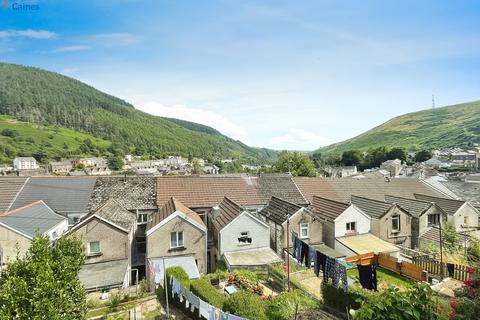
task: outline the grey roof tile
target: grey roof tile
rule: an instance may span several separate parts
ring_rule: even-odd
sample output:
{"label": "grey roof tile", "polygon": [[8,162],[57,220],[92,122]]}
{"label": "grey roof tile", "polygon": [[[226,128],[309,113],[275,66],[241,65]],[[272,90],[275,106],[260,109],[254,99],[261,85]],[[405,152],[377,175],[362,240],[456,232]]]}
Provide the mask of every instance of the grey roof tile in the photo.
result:
{"label": "grey roof tile", "polygon": [[267,219],[272,221],[279,225],[283,223],[287,220],[288,215],[292,215],[303,207],[292,203],[276,197],[272,197],[268,203],[268,205],[262,209],[259,213],[267,218]]}
{"label": "grey roof tile", "polygon": [[121,206],[128,210],[140,210],[157,209],[155,191],[155,177],[148,177],[128,176],[126,177],[101,177],[97,178],[94,188],[94,191],[89,204],[89,210],[94,211],[104,204],[107,200],[112,199],[116,200]]}
{"label": "grey roof tile", "polygon": [[268,201],[272,197],[274,197],[285,200],[291,203],[299,205],[307,205],[308,201],[304,197],[295,183],[291,175],[292,174],[261,174],[258,180],[258,186],[259,192],[262,197]]}
{"label": "grey roof tile", "polygon": [[377,219],[381,217],[389,211],[394,205],[390,203],[358,196],[352,195],[351,198],[351,203],[353,204],[361,210],[366,214],[373,218]]}
{"label": "grey roof tile", "polygon": [[25,206],[8,212],[4,214],[0,215],[0,223],[4,224],[11,228],[32,238],[35,236],[36,231],[43,234],[62,222],[66,220],[66,218],[57,214],[42,201],[38,201]]}
{"label": "grey roof tile", "polygon": [[56,212],[63,215],[70,213],[79,213],[84,214],[88,212],[87,207],[92,194],[95,181],[95,177],[30,177],[12,205],[11,209],[16,209],[39,200],[43,201]]}
{"label": "grey roof tile", "polygon": [[458,210],[465,202],[465,201],[460,200],[456,200],[439,197],[435,197],[427,195],[421,194],[415,194],[415,198],[419,200],[433,202],[439,206],[446,214],[450,215],[454,215]]}
{"label": "grey roof tile", "polygon": [[434,205],[430,202],[413,199],[406,198],[390,195],[386,195],[385,200],[386,202],[399,205],[400,207],[409,212],[412,216],[417,217],[421,216],[425,212]]}
{"label": "grey roof tile", "polygon": [[213,217],[212,222],[217,231],[219,231],[224,228],[224,227],[238,216],[244,211],[242,207],[233,201],[226,197],[222,201],[219,205],[220,212],[217,217]]}
{"label": "grey roof tile", "polygon": [[5,211],[9,210],[17,195],[20,191],[24,185],[27,180],[27,177],[0,177],[0,213],[7,212]]}
{"label": "grey roof tile", "polygon": [[108,199],[99,209],[94,212],[94,214],[111,222],[123,228],[123,229],[130,230],[135,225],[136,219],[136,215],[122,207],[117,201],[113,199]]}

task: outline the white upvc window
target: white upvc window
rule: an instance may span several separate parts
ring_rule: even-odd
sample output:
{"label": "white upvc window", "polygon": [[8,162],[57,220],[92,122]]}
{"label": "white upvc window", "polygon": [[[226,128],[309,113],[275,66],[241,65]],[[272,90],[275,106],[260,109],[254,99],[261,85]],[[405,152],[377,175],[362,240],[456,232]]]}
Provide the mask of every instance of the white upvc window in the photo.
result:
{"label": "white upvc window", "polygon": [[299,236],[301,239],[308,238],[309,238],[309,224],[307,223],[300,223],[299,226]]}
{"label": "white upvc window", "polygon": [[431,226],[438,226],[440,222],[440,214],[431,214],[429,215],[428,216],[428,225]]}
{"label": "white upvc window", "polygon": [[184,247],[184,242],[183,231],[178,231],[176,232],[171,232],[171,243],[170,247],[173,248],[179,248]]}
{"label": "white upvc window", "polygon": [[469,223],[469,217],[468,216],[464,216],[464,225],[467,225],[468,227]]}
{"label": "white upvc window", "polygon": [[392,216],[392,230],[393,232],[397,232],[400,231],[400,216],[398,215],[394,215],[396,216]]}
{"label": "white upvc window", "polygon": [[138,213],[137,216],[137,223],[140,224],[144,224],[148,222],[148,214],[146,213]]}
{"label": "white upvc window", "polygon": [[356,222],[347,222],[346,225],[346,231],[355,232],[356,230]]}
{"label": "white upvc window", "polygon": [[91,255],[100,254],[101,252],[101,250],[100,241],[90,241],[88,245],[88,254]]}

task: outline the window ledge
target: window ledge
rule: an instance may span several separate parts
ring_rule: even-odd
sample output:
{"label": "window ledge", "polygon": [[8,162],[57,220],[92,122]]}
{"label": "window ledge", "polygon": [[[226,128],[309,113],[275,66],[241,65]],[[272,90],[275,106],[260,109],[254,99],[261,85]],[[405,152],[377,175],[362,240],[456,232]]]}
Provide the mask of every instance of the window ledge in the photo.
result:
{"label": "window ledge", "polygon": [[309,236],[305,236],[307,237],[299,237],[299,239],[306,240],[310,239],[309,238]]}
{"label": "window ledge", "polygon": [[87,258],[93,257],[97,257],[102,255],[102,253],[100,252],[96,253],[91,253],[87,254]]}
{"label": "window ledge", "polygon": [[247,246],[251,245],[251,243],[238,243],[238,246]]}
{"label": "window ledge", "polygon": [[402,231],[400,230],[392,230],[391,233],[396,234],[400,233]]}
{"label": "window ledge", "polygon": [[182,247],[171,248],[167,251],[170,252],[177,252],[187,250],[187,248],[182,246]]}

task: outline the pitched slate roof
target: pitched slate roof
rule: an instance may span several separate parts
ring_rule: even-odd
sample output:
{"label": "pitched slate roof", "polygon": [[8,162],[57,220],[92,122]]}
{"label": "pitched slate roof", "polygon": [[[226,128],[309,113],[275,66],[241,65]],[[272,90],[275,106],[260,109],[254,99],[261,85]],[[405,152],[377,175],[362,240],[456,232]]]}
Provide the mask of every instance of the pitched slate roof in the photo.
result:
{"label": "pitched slate roof", "polygon": [[87,291],[96,291],[103,288],[122,287],[125,277],[125,276],[128,271],[128,259],[120,259],[122,260],[107,261],[98,263],[84,264],[79,273],[79,278],[82,284]]}
{"label": "pitched slate roof", "polygon": [[266,200],[257,193],[257,179],[246,176],[180,176],[178,177],[157,177],[157,203],[159,207],[164,205],[171,197],[175,197],[179,201],[189,208],[207,208],[212,207],[221,202],[224,197],[227,197],[233,201],[241,205],[261,205],[266,203]]}
{"label": "pitched slate roof", "polygon": [[454,193],[458,199],[461,199],[467,201],[476,206],[480,206],[480,183],[476,182],[452,181],[447,181],[441,182],[444,186]]}
{"label": "pitched slate roof", "polygon": [[413,199],[404,198],[391,195],[386,195],[385,200],[386,202],[399,205],[400,207],[409,212],[412,216],[416,217],[420,216],[434,205],[430,202]]}
{"label": "pitched slate roof", "polygon": [[101,177],[97,178],[94,188],[94,191],[89,203],[89,210],[94,211],[105,203],[109,199],[113,198],[123,207],[128,210],[140,210],[157,209],[155,191],[155,177],[142,177],[134,176],[120,177],[116,177]]}
{"label": "pitched slate roof", "polygon": [[[440,228],[436,226],[431,226],[421,235],[420,235],[419,239],[426,242],[430,242],[437,245],[438,247],[440,244]],[[458,233],[457,232],[457,237],[456,244],[460,246],[464,246],[464,237],[465,235]],[[469,237],[468,234],[467,237]]]}
{"label": "pitched slate roof", "polygon": [[281,199],[276,197],[272,197],[269,202],[267,206],[262,209],[259,213],[275,223],[280,225],[286,221],[288,215],[292,215],[302,208],[301,206],[292,203]]}
{"label": "pitched slate roof", "polygon": [[236,203],[228,198],[226,196],[218,206],[220,211],[216,217],[212,217],[212,222],[217,231],[219,231],[222,229],[244,211],[241,206]]}
{"label": "pitched slate roof", "polygon": [[322,178],[304,177],[296,177],[292,178],[306,199],[311,202],[313,201],[313,196],[317,196],[326,198],[338,201],[342,201],[342,196],[341,198],[329,183],[328,183],[326,179]]}
{"label": "pitched slate roof", "polygon": [[304,197],[293,180],[291,174],[278,174],[275,173],[271,174],[260,174],[260,177],[258,179],[258,190],[261,196],[267,201],[272,197],[279,198],[298,205],[307,205],[308,201]]}
{"label": "pitched slate roof", "polygon": [[63,215],[70,213],[88,213],[87,207],[92,194],[95,181],[95,177],[30,177],[12,205],[11,209],[16,209],[39,200],[43,201],[56,212]]}
{"label": "pitched slate roof", "polygon": [[333,221],[348,208],[350,204],[337,201],[317,196],[313,196],[313,200],[312,204],[314,213],[318,214],[322,218]]}
{"label": "pitched slate roof", "polygon": [[0,177],[0,213],[6,212],[8,210],[27,180],[27,178],[21,177]]}
{"label": "pitched slate roof", "polygon": [[31,238],[34,237],[37,230],[42,234],[48,231],[60,223],[66,220],[66,218],[57,214],[42,201],[38,201],[0,215],[0,223],[4,224],[9,227]]}
{"label": "pitched slate roof", "polygon": [[439,206],[446,214],[450,215],[454,215],[458,210],[465,202],[465,201],[449,199],[446,198],[436,197],[420,194],[415,194],[415,198],[419,200],[433,202]]}
{"label": "pitched slate roof", "polygon": [[109,199],[99,208],[94,212],[94,214],[113,223],[114,224],[119,226],[126,230],[130,230],[135,224],[136,219],[136,215],[122,207],[117,201],[113,199]]}
{"label": "pitched slate roof", "polygon": [[195,212],[188,208],[180,202],[173,197],[169,201],[162,206],[156,213],[152,215],[147,224],[147,230],[149,230],[175,212],[180,211],[201,225],[204,225],[204,223],[200,216]]}
{"label": "pitched slate roof", "polygon": [[351,203],[356,206],[366,214],[373,218],[379,219],[390,210],[394,205],[390,203],[385,202],[373,199],[351,195]]}
{"label": "pitched slate roof", "polygon": [[355,195],[377,200],[384,201],[385,195],[392,194],[402,197],[415,199],[414,193],[424,194],[434,196],[439,196],[440,194],[432,189],[422,182],[416,179],[402,178],[393,178],[388,181],[383,178],[375,178],[355,179],[345,178],[341,179],[325,178],[302,178],[293,178],[304,195],[309,199],[314,195],[346,202],[350,201],[351,196]]}

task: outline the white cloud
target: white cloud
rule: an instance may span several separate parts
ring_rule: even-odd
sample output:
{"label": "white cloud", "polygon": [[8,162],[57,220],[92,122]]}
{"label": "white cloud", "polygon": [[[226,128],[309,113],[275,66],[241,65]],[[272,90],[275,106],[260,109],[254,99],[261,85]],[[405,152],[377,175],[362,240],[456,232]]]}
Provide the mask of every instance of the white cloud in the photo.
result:
{"label": "white cloud", "polygon": [[11,29],[9,30],[0,31],[0,38],[1,38],[24,37],[36,39],[51,39],[56,37],[57,35],[56,33],[45,30],[32,30],[34,29],[18,30]]}
{"label": "white cloud", "polygon": [[165,106],[157,102],[147,102],[149,103],[139,104],[139,109],[148,113],[160,116],[180,119],[189,121],[209,126],[236,140],[240,140],[245,143],[246,143],[247,134],[244,128],[234,123],[222,115],[209,110],[192,108],[182,105]]}
{"label": "white cloud", "polygon": [[90,46],[84,45],[73,45],[71,46],[65,46],[57,48],[51,51],[53,53],[76,52],[79,51],[83,51],[90,50],[91,48]]}
{"label": "white cloud", "polygon": [[326,138],[319,135],[315,133],[302,129],[297,128],[293,128],[284,134],[271,138],[271,143],[274,148],[282,150],[282,149],[299,150],[313,150],[332,142],[331,139]]}

